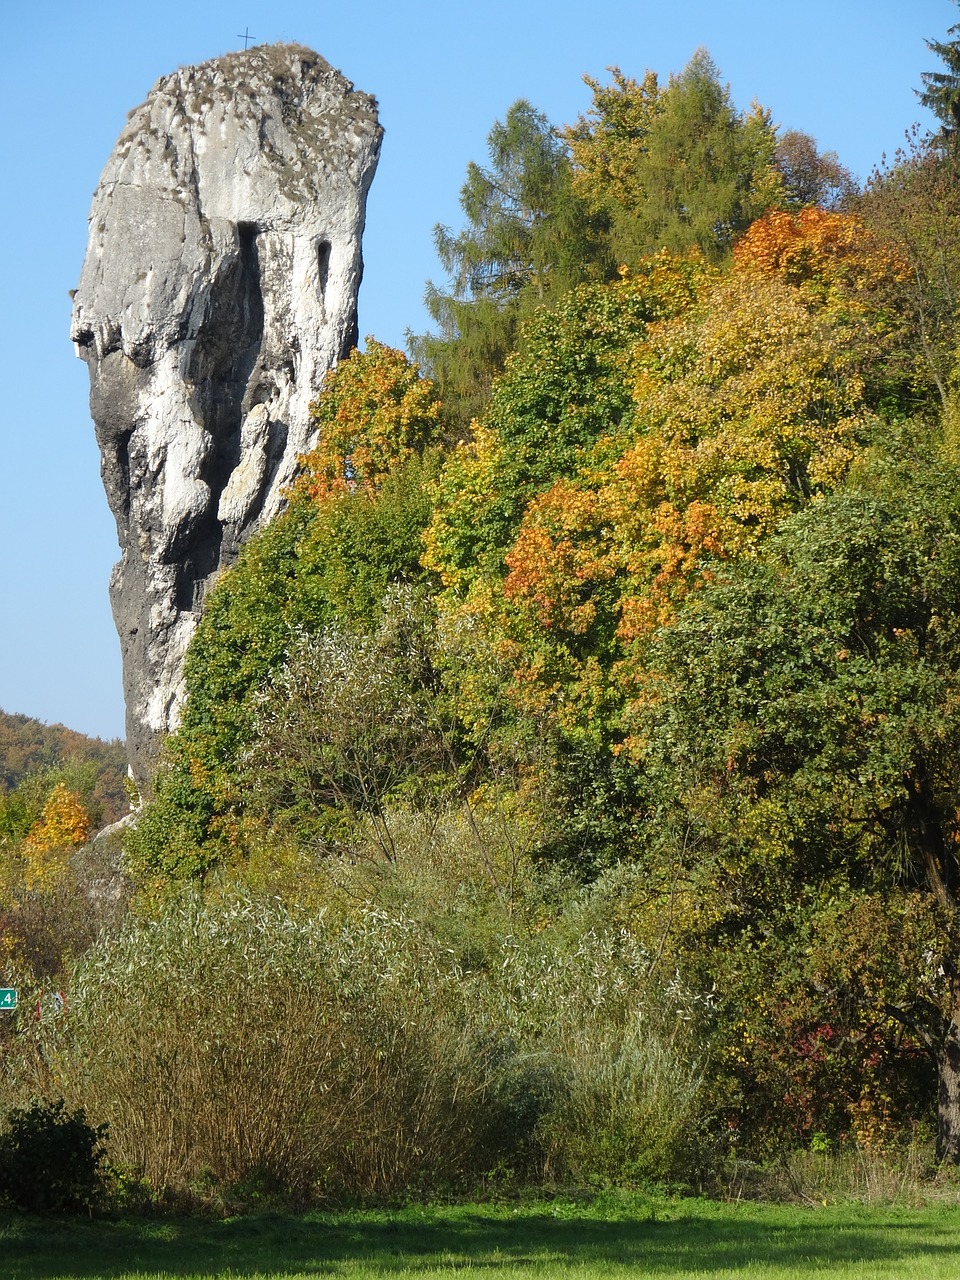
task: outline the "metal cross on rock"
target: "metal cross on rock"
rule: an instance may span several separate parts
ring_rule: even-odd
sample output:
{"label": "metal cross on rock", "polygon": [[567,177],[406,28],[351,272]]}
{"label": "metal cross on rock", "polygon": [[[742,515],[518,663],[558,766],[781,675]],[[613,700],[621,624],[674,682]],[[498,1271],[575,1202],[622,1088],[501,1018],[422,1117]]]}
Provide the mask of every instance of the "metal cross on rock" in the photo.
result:
{"label": "metal cross on rock", "polygon": [[246,50],[250,41],[255,39],[255,36],[250,35],[248,26],[247,28],[246,26],[244,34],[237,37],[244,40],[244,49]]}

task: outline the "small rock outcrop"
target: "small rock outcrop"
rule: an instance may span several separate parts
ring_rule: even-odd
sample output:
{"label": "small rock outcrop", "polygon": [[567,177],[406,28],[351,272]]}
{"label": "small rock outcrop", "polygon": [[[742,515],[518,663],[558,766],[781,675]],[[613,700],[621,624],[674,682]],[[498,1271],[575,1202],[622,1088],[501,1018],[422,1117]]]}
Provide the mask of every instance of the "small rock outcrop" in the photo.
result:
{"label": "small rock outcrop", "polygon": [[117,522],[121,556],[111,579],[111,600],[121,641],[130,761],[136,777],[146,779],[158,736],[175,728],[183,694],[183,660],[209,586],[249,535],[278,512],[301,455],[314,444],[308,409],[324,375],[354,343],[366,196],[378,159],[381,136],[375,102],[302,45],[253,47],[164,77],[128,119],[94,194],[87,251],[74,301],[71,336],[91,375],[91,401],[107,497]]}

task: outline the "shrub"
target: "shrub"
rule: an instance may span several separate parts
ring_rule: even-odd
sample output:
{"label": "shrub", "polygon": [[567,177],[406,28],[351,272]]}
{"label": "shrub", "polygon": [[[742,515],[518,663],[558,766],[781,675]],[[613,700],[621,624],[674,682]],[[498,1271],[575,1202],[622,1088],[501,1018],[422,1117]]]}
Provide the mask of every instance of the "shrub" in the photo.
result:
{"label": "shrub", "polygon": [[530,940],[506,939],[501,951],[495,1000],[499,1001],[499,1018],[511,1029],[527,1055],[537,1055],[541,1083],[549,1069],[550,1087],[543,1097],[532,1135],[539,1181],[586,1185],[625,1185],[689,1177],[698,1158],[703,1008],[675,979],[663,980],[645,949],[625,930],[590,922],[590,913],[572,909],[550,936]]}
{"label": "shrub", "polygon": [[12,1110],[7,1117],[7,1131],[0,1135],[0,1198],[8,1200],[23,1211],[41,1214],[70,1213],[93,1207],[103,1189],[101,1165],[105,1155],[104,1143],[108,1130],[107,1125],[90,1126],[81,1107],[71,1113],[62,1099],[53,1102],[36,1100],[25,1108]]}
{"label": "shrub", "polygon": [[115,929],[126,912],[130,886],[119,865],[118,835],[102,836],[64,857],[54,880],[30,886],[22,860],[16,853],[0,856],[0,955],[18,971],[21,982],[40,981],[59,985],[71,959],[91,945],[101,931]]}
{"label": "shrub", "polygon": [[487,1107],[499,1062],[499,1042],[468,1005],[456,966],[410,921],[365,907],[339,926],[268,902],[239,897],[208,905],[188,896],[154,921],[134,920],[118,938],[101,943],[80,960],[73,974],[69,1017],[51,1029],[42,1049],[62,1089],[110,1126],[114,1156],[125,1168],[142,1171],[157,1190],[203,1185],[228,1188],[256,1176],[304,1198],[373,1196],[462,1184],[486,1161],[499,1124]]}
{"label": "shrub", "polygon": [[[74,967],[68,1016],[38,1026],[43,1057],[66,1100],[110,1126],[112,1156],[123,1168],[145,1176],[156,1191],[231,1200],[253,1185],[306,1201],[463,1192],[500,1173],[525,1180],[643,1181],[682,1169],[697,1108],[697,1072],[685,1064],[692,1039],[677,1011],[677,993],[651,994],[649,958],[625,935],[614,930],[544,927],[512,936],[493,916],[478,924],[475,942],[448,916],[442,934],[397,904],[388,912],[361,900],[340,904],[338,920],[236,892],[206,903],[193,895],[166,905],[159,920],[132,919],[121,935],[101,941]],[[36,1062],[24,1029],[22,1053]]]}

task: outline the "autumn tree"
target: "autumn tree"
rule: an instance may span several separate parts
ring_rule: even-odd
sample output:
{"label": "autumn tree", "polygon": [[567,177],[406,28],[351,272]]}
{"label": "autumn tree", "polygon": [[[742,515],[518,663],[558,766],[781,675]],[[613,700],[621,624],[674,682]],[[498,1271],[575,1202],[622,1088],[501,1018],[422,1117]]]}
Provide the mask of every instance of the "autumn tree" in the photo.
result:
{"label": "autumn tree", "polygon": [[[899,262],[856,218],[811,208],[798,214],[772,213],[749,230],[726,273],[706,266],[702,259],[659,256],[614,284],[576,292],[529,328],[526,349],[511,359],[473,441],[457,450],[443,469],[434,519],[427,532],[427,561],[446,585],[441,610],[470,623],[478,650],[494,649],[513,671],[508,697],[521,715],[546,716],[557,735],[557,757],[593,759],[591,787],[580,777],[570,811],[588,794],[609,796],[604,778],[623,739],[621,716],[633,682],[642,676],[645,647],[660,628],[671,624],[686,597],[709,582],[719,563],[756,557],[783,519],[839,487],[876,430],[873,414],[881,404],[874,355],[886,320],[871,294]],[[618,815],[621,849],[632,820],[623,809]]]}
{"label": "autumn tree", "polygon": [[573,473],[602,435],[615,434],[630,417],[633,405],[624,361],[651,323],[684,311],[696,297],[707,268],[697,256],[679,260],[661,254],[609,285],[583,286],[569,294],[556,308],[532,316],[525,329],[523,346],[508,363],[474,438],[458,447],[446,462],[438,491],[435,515],[427,534],[427,564],[460,596],[488,569],[499,573],[528,501],[561,477]]}
{"label": "autumn tree", "polygon": [[[662,626],[712,558],[752,555],[785,516],[816,496],[836,488],[869,435],[865,385],[851,354],[857,344],[837,342],[837,331],[799,289],[781,280],[759,278],[752,265],[722,278],[701,278],[700,296],[677,314],[646,327],[617,369],[633,403],[621,426],[583,443],[576,464],[557,468],[558,479],[527,501],[514,542],[504,553],[503,591],[517,618],[529,627],[524,644],[528,658],[542,651],[547,635],[595,658],[609,651],[611,634],[628,643]],[[509,438],[505,423],[498,438]]]}
{"label": "autumn tree", "polygon": [[563,136],[569,147],[573,168],[573,186],[598,212],[635,207],[642,201],[644,194],[637,169],[638,161],[646,150],[651,132],[661,108],[663,93],[656,72],[647,70],[641,82],[623,73],[618,66],[608,68],[612,80],[607,85],[589,76],[583,76],[593,98],[591,107],[575,124],[564,129]]}
{"label": "autumn tree", "polygon": [[25,883],[28,890],[46,890],[54,887],[65,871],[66,860],[70,853],[86,841],[90,833],[90,820],[79,796],[69,790],[64,783],[58,783],[49,794],[39,818],[27,833],[22,846],[25,862]]}
{"label": "autumn tree", "polygon": [[433,382],[400,352],[367,337],[364,352],[356,349],[327,374],[321,394],[311,408],[311,420],[318,437],[314,449],[306,456],[299,485],[317,502],[362,489],[373,493],[393,469],[439,442],[443,431],[442,408]]}
{"label": "autumn tree", "polygon": [[737,112],[712,60],[701,48],[680,74],[672,76],[664,89],[650,72],[639,83],[613,67],[610,87],[588,80],[594,96],[591,111],[565,132],[575,163],[574,186],[593,207],[606,210],[612,224],[612,249],[617,261],[634,265],[645,255],[664,248],[677,253],[695,247],[711,259],[723,258],[737,234],[766,209],[783,201],[783,183],[775,162],[776,135],[767,112],[755,103],[746,114]]}
{"label": "autumn tree", "polygon": [[644,672],[646,648],[659,629],[672,624],[687,595],[703,589],[723,562],[754,557],[784,517],[839,485],[866,437],[867,421],[859,380],[846,376],[831,326],[812,314],[789,286],[744,275],[705,283],[701,298],[675,317],[651,326],[622,368],[634,401],[624,431],[601,437],[564,476],[528,501],[513,544],[505,551],[498,627],[511,647],[515,703],[533,713],[547,709],[568,780],[565,817],[593,838],[572,841],[567,823],[553,847],[584,867],[628,854],[643,837],[638,825],[637,779],[625,769],[623,713],[631,691]]}

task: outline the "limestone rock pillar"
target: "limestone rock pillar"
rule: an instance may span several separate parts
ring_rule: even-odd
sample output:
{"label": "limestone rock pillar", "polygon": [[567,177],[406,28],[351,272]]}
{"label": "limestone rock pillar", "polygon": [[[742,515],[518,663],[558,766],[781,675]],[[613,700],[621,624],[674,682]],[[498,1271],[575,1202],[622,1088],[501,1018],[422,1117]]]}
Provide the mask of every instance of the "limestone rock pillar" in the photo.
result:
{"label": "limestone rock pillar", "polygon": [[301,455],[314,444],[307,410],[325,374],[354,343],[366,197],[376,166],[382,134],[374,102],[312,51],[296,44],[254,47],[163,77],[131,115],[107,163],[92,203],[87,251],[74,301],[71,336],[91,375],[91,401],[108,500],[116,519],[122,556],[111,577],[111,599],[121,642],[131,764],[136,777],[146,779],[158,736],[175,728],[183,695],[183,660],[207,590],[247,537],[278,512]]}

